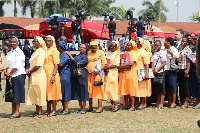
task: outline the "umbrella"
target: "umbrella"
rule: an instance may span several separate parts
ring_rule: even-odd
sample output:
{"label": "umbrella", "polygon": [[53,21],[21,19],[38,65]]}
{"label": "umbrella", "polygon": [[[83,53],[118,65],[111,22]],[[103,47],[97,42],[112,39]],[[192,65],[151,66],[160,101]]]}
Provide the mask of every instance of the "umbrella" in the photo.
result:
{"label": "umbrella", "polygon": [[188,33],[192,35],[192,36],[199,35],[200,33],[200,31],[196,31]]}
{"label": "umbrella", "polygon": [[39,31],[39,24],[33,24],[35,25],[30,25],[24,28],[24,38],[32,38],[36,36],[40,36]]}
{"label": "umbrella", "polygon": [[20,38],[23,37],[23,28],[17,25],[11,24],[1,23],[0,26],[0,39],[10,38],[11,37],[16,36]]}
{"label": "umbrella", "polygon": [[59,14],[58,14],[54,14],[49,17],[56,17],[54,16],[61,17],[63,16]]}

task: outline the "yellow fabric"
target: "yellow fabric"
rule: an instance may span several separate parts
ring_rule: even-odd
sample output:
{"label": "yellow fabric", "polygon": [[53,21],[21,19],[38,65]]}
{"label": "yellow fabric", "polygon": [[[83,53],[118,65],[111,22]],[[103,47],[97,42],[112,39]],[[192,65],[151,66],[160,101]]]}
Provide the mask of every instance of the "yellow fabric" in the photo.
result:
{"label": "yellow fabric", "polygon": [[144,39],[140,37],[138,37],[139,40],[141,45],[143,46],[144,42]]}
{"label": "yellow fabric", "polygon": [[[112,68],[114,69],[109,69],[109,73],[108,73],[106,77],[105,75],[105,98],[104,98],[105,100],[110,99],[114,101],[117,101],[118,99],[118,69],[116,68]],[[115,66],[119,66],[120,62],[120,54],[117,51],[109,53],[106,57],[108,58],[106,59],[110,59],[110,66],[115,65]]]}
{"label": "yellow fabric", "polygon": [[137,51],[137,43],[136,45],[135,41],[131,41],[133,40],[130,41],[133,47],[133,50]]}
{"label": "yellow fabric", "polygon": [[[100,76],[98,74],[95,78],[95,74],[87,74],[88,80],[88,86],[89,98],[102,99],[104,99],[104,95],[105,91],[104,89],[104,85],[100,86],[94,86],[94,78],[96,81],[100,80]],[[101,50],[97,50],[96,53],[92,53],[90,50],[88,53],[88,63],[87,68],[92,71],[94,71],[95,65],[98,58],[100,57],[101,61],[101,65],[106,64],[107,64],[107,62],[104,52]],[[102,80],[104,83],[104,77],[103,75]]]}
{"label": "yellow fabric", "polygon": [[45,41],[44,41],[42,37],[38,36],[34,37],[38,40],[41,46],[45,53],[46,53],[47,50]]}
{"label": "yellow fabric", "polygon": [[[119,77],[119,85],[118,94],[121,95],[126,95],[135,96],[135,93],[138,87],[137,69],[137,64],[134,64],[131,68],[131,70],[122,72],[120,72]],[[138,55],[137,51],[131,50],[133,51],[128,51],[124,53],[129,53],[130,57],[130,61],[132,61],[137,62],[138,56]]]}
{"label": "yellow fabric", "polygon": [[29,79],[29,83],[28,87],[29,87],[27,95],[26,104],[29,105],[34,105],[45,106],[46,104],[46,91],[47,83],[46,74],[43,68],[43,66],[45,59],[45,53],[43,49],[42,48],[38,48],[32,55],[29,61],[30,63],[30,69],[31,69],[35,66],[40,66],[38,70],[32,73],[30,78]]}
{"label": "yellow fabric", "polygon": [[112,41],[111,44],[113,42],[117,44],[117,48],[116,52],[120,52],[120,45],[118,41]]}
{"label": "yellow fabric", "polygon": [[52,39],[53,43],[53,47],[56,48],[55,38],[53,36],[49,35],[47,36],[46,37],[46,38],[50,37]]}
{"label": "yellow fabric", "polygon": [[90,42],[90,45],[88,46],[93,46],[91,45],[97,46],[97,50],[99,50],[99,47],[98,42],[94,41]]}
{"label": "yellow fabric", "polygon": [[150,62],[153,62],[153,59],[151,51],[151,45],[149,41],[148,40],[144,40],[144,45],[143,45],[145,50],[147,51],[150,57]]}
{"label": "yellow fabric", "polygon": [[[151,96],[152,92],[151,85],[151,81],[150,79],[148,80],[141,81],[139,82],[138,80],[138,89],[136,89],[136,97],[147,97]],[[145,49],[141,48],[142,49],[138,49],[138,55],[137,66],[137,70],[142,69],[144,69],[144,65],[146,64],[150,64],[150,57],[148,53]]]}
{"label": "yellow fabric", "polygon": [[53,47],[48,48],[47,50],[46,57],[44,65],[44,69],[46,73],[47,81],[47,100],[58,100],[62,99],[61,91],[61,87],[59,74],[57,71],[55,78],[55,82],[52,84],[50,81],[53,74],[54,66],[54,64],[59,64],[59,52],[56,48],[52,46]]}

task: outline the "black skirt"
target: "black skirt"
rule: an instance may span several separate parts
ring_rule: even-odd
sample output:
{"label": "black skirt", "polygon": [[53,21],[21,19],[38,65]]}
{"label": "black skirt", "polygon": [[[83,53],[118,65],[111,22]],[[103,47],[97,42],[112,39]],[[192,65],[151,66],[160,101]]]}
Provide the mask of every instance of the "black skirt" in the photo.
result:
{"label": "black skirt", "polygon": [[[166,73],[164,72],[162,72],[163,76],[163,80],[162,84],[154,84],[154,93],[157,94],[164,94],[165,95],[166,94],[165,87],[165,77]],[[155,74],[155,76],[156,76],[156,75]]]}

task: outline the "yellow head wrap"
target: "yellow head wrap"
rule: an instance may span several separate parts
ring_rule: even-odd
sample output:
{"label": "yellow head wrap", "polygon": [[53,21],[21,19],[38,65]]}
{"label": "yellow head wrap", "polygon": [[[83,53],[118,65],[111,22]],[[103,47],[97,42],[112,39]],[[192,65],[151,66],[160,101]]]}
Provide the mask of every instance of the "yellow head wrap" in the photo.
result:
{"label": "yellow head wrap", "polygon": [[55,38],[53,36],[49,35],[45,37],[47,38],[51,38],[53,42],[53,47],[56,48]]}
{"label": "yellow head wrap", "polygon": [[93,46],[91,45],[96,46],[97,46],[98,51],[99,49],[99,47],[98,42],[94,41],[90,42],[90,45],[88,46]]}
{"label": "yellow head wrap", "polygon": [[115,51],[120,52],[120,48],[119,45],[120,45],[118,41],[113,41],[110,43],[114,42],[117,46],[117,50]]}
{"label": "yellow head wrap", "polygon": [[149,41],[148,40],[144,40],[144,43],[143,48],[147,49],[146,50],[146,51],[151,52],[151,46]]}
{"label": "yellow head wrap", "polygon": [[144,39],[140,37],[138,37],[139,40],[141,45],[143,46],[144,42]]}
{"label": "yellow head wrap", "polygon": [[137,43],[136,45],[135,41],[131,41],[133,40],[130,41],[133,47],[133,50],[137,51]]}
{"label": "yellow head wrap", "polygon": [[46,54],[46,44],[42,37],[38,36],[34,37],[38,40],[42,48],[45,52]]}

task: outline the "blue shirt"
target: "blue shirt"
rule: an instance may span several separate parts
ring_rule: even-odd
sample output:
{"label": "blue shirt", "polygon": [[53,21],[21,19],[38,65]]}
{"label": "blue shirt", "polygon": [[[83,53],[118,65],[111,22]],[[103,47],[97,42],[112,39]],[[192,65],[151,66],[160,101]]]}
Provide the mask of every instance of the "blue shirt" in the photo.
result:
{"label": "blue shirt", "polygon": [[25,54],[25,59],[30,59],[31,57],[31,51],[28,46],[29,45],[25,45],[23,48],[24,56]]}
{"label": "blue shirt", "polygon": [[143,20],[140,20],[136,23],[135,27],[137,27],[137,35],[138,37],[142,37],[144,34],[144,30],[143,25],[144,27],[144,21]]}

